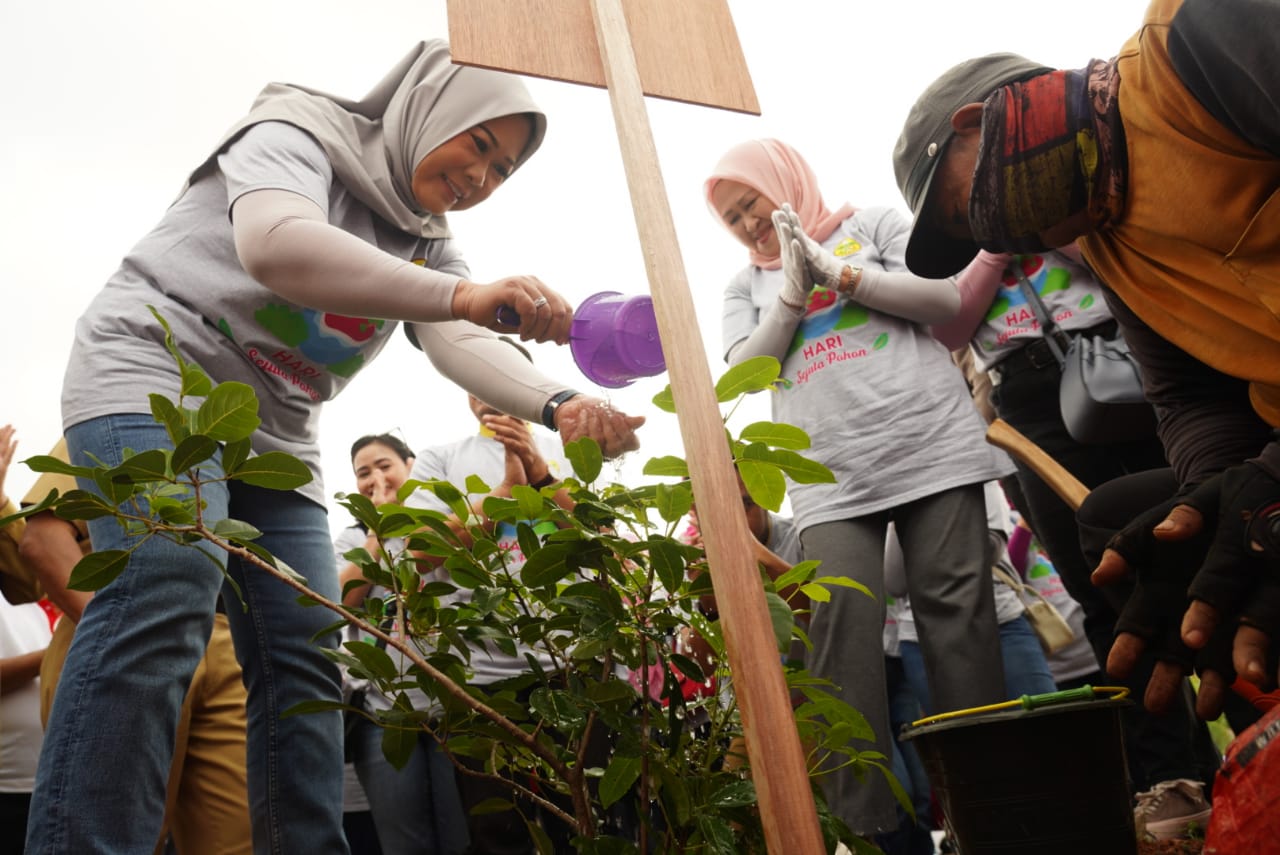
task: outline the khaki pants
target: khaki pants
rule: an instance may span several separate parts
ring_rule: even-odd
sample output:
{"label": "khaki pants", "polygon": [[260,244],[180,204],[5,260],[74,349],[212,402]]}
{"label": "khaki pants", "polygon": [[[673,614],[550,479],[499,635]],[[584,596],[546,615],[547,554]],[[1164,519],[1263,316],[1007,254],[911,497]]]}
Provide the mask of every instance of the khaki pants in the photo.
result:
{"label": "khaki pants", "polygon": [[[157,855],[164,851],[166,841],[171,835],[178,855],[252,855],[252,841],[248,807],[245,747],[246,731],[246,694],[225,614],[217,614],[206,654],[195,671],[180,717],[167,792],[164,828],[156,848]],[[46,724],[63,663],[74,634],[75,624],[63,619],[56,627],[41,669],[41,717]]]}

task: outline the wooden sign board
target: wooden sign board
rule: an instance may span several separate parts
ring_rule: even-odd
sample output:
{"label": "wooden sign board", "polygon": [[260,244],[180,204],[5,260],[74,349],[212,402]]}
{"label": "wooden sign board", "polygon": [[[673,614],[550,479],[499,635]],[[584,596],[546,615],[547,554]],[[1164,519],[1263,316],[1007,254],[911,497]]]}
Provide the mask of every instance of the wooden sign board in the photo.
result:
{"label": "wooden sign board", "polygon": [[[623,7],[644,95],[759,115],[760,109],[730,13],[724,0],[623,0]],[[592,15],[591,0],[447,0],[451,52],[455,62],[604,88],[607,84]]]}

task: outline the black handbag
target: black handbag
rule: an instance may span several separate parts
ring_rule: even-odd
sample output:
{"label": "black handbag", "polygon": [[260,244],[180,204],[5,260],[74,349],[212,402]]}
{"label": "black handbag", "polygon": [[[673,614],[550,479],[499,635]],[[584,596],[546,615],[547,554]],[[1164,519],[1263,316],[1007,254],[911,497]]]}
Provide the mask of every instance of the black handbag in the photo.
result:
{"label": "black handbag", "polygon": [[1154,436],[1155,426],[1154,412],[1143,394],[1141,370],[1126,341],[1118,332],[1113,336],[1070,334],[1063,349],[1064,332],[1058,328],[1020,265],[1015,263],[1013,267],[1021,288],[1041,327],[1047,346],[1062,368],[1059,390],[1059,402],[1062,419],[1071,437],[1082,444],[1097,444],[1133,441]]}

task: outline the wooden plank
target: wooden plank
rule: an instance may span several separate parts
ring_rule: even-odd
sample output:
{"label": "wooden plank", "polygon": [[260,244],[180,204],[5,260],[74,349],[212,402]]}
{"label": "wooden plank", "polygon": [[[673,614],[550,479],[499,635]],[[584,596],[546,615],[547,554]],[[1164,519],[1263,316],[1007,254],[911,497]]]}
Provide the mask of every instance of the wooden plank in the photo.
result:
{"label": "wooden plank", "polygon": [[[726,0],[622,0],[643,93],[651,96],[759,115],[760,109]],[[591,0],[447,0],[451,52],[455,62],[598,87],[606,86],[606,77],[596,37]]]}
{"label": "wooden plank", "polygon": [[699,503],[699,521],[725,638],[769,851],[778,855],[820,855],[825,852],[802,748],[798,735],[745,518],[738,500],[738,487],[718,405],[646,111],[621,0],[593,0],[597,34],[661,339],[695,496],[715,497]]}

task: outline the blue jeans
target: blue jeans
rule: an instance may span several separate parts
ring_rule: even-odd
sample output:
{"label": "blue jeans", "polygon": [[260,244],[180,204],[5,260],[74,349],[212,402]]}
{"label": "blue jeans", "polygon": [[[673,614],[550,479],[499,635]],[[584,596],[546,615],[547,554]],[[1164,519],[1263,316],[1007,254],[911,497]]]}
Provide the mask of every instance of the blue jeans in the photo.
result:
{"label": "blue jeans", "polygon": [[453,764],[431,737],[422,734],[405,767],[398,770],[386,759],[382,749],[383,728],[363,718],[356,723],[351,735],[354,766],[367,797],[383,855],[458,855],[466,850],[468,843],[467,819],[456,784]]}
{"label": "blue jeans", "polygon": [[[1005,677],[1005,689],[1008,701],[1022,696],[1055,692],[1056,688],[1040,643],[1024,616],[999,624],[1000,643]],[[922,653],[917,642],[901,641],[900,654],[908,682],[926,714],[931,712],[929,689]]]}
{"label": "blue jeans", "polygon": [[[283,712],[303,700],[340,700],[338,671],[313,638],[323,633],[323,645],[336,646],[337,634],[322,632],[335,619],[327,609],[300,605],[296,591],[261,571],[208,546],[180,546],[165,539],[129,537],[111,517],[90,521],[90,533],[95,549],[133,549],[128,568],[90,600],[69,651],[51,713],[33,795],[27,850],[34,855],[97,853],[151,853],[160,830],[177,723],[184,696],[210,636],[217,598],[222,594],[247,689],[249,803],[256,853],[347,853],[342,826],[342,723],[338,711],[281,717]],[[316,592],[336,600],[339,592],[325,509],[295,493],[267,490],[236,483],[213,483],[201,490],[206,525],[227,517],[248,522],[264,533],[257,542],[303,575]],[[96,418],[71,427],[66,434],[72,463],[91,466],[90,454],[109,465],[118,465],[126,448],[138,451],[171,446],[164,431],[150,416],[126,414]],[[224,582],[223,567],[235,587]]]}

